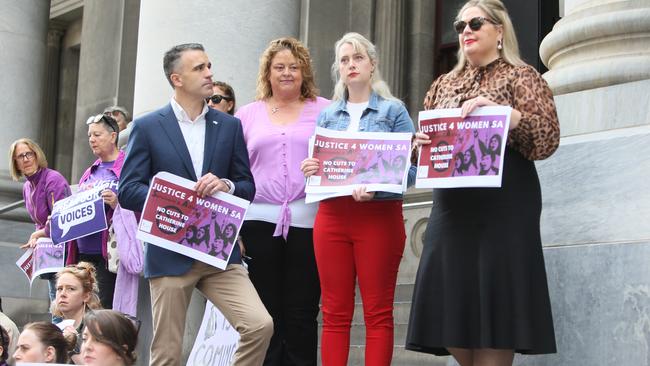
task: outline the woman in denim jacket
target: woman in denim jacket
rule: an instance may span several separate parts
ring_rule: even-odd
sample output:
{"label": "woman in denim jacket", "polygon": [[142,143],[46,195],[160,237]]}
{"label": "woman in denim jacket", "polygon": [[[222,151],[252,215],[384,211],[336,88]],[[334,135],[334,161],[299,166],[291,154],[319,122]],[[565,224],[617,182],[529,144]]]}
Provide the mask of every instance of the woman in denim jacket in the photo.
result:
{"label": "woman in denim jacket", "polygon": [[[332,366],[347,365],[350,339],[350,328],[354,310],[355,283],[357,276],[362,299],[366,329],[365,364],[370,365],[391,365],[393,345],[393,301],[398,268],[405,244],[405,234],[402,212],[402,195],[385,192],[367,192],[365,186],[354,190],[351,196],[333,198],[322,201],[316,216],[314,228],[314,244],[322,294],[323,328],[321,342],[321,356],[323,365]],[[377,54],[374,45],[358,33],[348,33],[335,44],[336,58],[331,70],[336,83],[332,104],[321,112],[318,121],[318,126],[331,129],[364,132],[415,132],[413,124],[402,102],[393,96],[379,74]],[[300,166],[305,176],[313,175],[319,169],[319,160],[308,157]],[[415,178],[415,167],[411,166],[407,183],[412,184]]]}

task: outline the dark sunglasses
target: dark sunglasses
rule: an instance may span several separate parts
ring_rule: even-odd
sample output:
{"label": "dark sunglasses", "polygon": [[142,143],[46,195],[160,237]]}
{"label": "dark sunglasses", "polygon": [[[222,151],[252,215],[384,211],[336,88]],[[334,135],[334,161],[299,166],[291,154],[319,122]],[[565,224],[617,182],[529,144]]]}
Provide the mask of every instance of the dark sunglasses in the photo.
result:
{"label": "dark sunglasses", "polygon": [[123,316],[133,324],[136,329],[136,333],[140,333],[139,332],[141,325],[141,320],[137,319],[137,318],[125,313],[122,313]]}
{"label": "dark sunglasses", "polygon": [[114,118],[107,114],[99,114],[97,115],[89,118],[86,122],[87,125],[104,121],[113,131],[114,132],[119,133],[119,126],[118,126],[116,121]]}
{"label": "dark sunglasses", "polygon": [[232,99],[231,97],[215,94],[215,95],[205,98],[206,103],[209,103],[207,102],[212,101],[213,104],[219,104],[222,100],[231,101]]}
{"label": "dark sunglasses", "polygon": [[467,22],[460,20],[455,21],[453,24],[455,30],[458,34],[462,34],[466,26],[468,25],[472,31],[478,31],[482,27],[485,22],[488,22],[496,25],[499,24],[487,18],[483,17],[474,17]]}

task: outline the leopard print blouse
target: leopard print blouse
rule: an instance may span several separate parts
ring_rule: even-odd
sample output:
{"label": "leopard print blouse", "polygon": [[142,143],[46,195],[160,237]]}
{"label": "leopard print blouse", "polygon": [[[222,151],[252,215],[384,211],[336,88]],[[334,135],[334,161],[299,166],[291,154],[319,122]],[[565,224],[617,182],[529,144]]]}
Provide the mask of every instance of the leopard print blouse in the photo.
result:
{"label": "leopard print blouse", "polygon": [[518,151],[526,158],[530,160],[539,160],[544,159],[552,155],[559,145],[560,134],[558,118],[552,93],[546,82],[532,66],[514,66],[499,58],[486,66],[474,67],[468,64],[456,77],[450,73],[441,76],[433,82],[424,100],[424,109],[447,108],[459,108],[464,101],[479,96],[483,96],[501,105],[508,105],[522,113],[522,117],[517,127],[509,131],[508,140],[508,145]]}

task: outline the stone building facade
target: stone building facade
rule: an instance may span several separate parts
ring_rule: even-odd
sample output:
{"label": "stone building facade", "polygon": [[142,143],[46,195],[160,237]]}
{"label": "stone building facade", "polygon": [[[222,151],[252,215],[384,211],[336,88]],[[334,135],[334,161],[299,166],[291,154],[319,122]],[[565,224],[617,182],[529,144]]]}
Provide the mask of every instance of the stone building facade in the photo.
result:
{"label": "stone building facade", "polygon": [[[93,158],[87,146],[85,119],[111,104],[125,105],[136,116],[166,103],[172,94],[162,72],[162,53],[172,45],[187,42],[203,42],[213,63],[215,78],[234,85],[239,106],[253,100],[259,58],[269,40],[282,36],[295,36],[309,46],[322,96],[331,95],[330,67],[333,60],[333,43],[346,31],[358,31],[377,43],[382,71],[395,94],[403,99],[415,119],[428,84],[449,64],[447,59],[453,51],[444,30],[447,16],[460,1],[422,0],[245,0],[241,1],[171,0],[0,0],[0,39],[3,70],[0,141],[6,149],[13,140],[23,136],[34,138],[44,147],[51,164],[75,183]],[[650,163],[650,0],[558,0],[553,29],[536,41],[521,46],[539,52],[546,78],[554,92],[562,131],[561,147],[553,157],[537,164],[543,191],[542,233],[559,351],[554,355],[516,358],[516,365],[650,365]],[[399,275],[395,306],[396,336],[394,365],[452,364],[451,360],[412,353],[403,349],[411,293],[421,246],[421,238],[430,208],[430,191],[408,193],[404,208],[408,239]],[[38,285],[31,294],[13,272],[0,284],[0,295],[19,301],[46,296],[43,287]],[[19,200],[20,185],[9,180],[8,160],[0,160],[0,199],[4,204]],[[363,364],[363,320],[358,311],[353,330],[351,364]],[[188,350],[202,314],[200,296],[194,296],[184,344]],[[12,240],[1,237],[2,265],[10,266],[18,250]],[[150,320],[147,286],[142,282],[140,317],[145,325]],[[146,359],[150,328],[144,327],[141,337],[142,360]],[[20,215],[8,213],[1,218],[20,219]],[[11,285],[3,283],[15,277]]]}

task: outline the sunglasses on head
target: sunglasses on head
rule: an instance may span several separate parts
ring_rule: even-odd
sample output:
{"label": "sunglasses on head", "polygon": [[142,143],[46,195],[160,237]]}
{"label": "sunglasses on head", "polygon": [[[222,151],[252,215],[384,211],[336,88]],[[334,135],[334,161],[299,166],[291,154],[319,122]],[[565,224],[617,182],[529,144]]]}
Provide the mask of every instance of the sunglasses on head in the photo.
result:
{"label": "sunglasses on head", "polygon": [[462,34],[466,26],[468,25],[472,31],[478,31],[486,21],[495,25],[498,24],[497,23],[487,18],[483,17],[474,17],[467,22],[460,20],[455,21],[453,25],[455,30],[458,34]]}
{"label": "sunglasses on head", "polygon": [[88,125],[101,122],[103,120],[113,131],[114,132],[119,132],[118,129],[117,123],[114,118],[113,119],[110,115],[104,114],[98,114],[98,115],[90,117],[86,122],[87,126]]}
{"label": "sunglasses on head", "polygon": [[216,94],[212,96],[205,98],[206,103],[209,103],[207,102],[212,101],[213,104],[218,104],[223,100],[230,101],[233,99],[230,97],[217,94]]}

